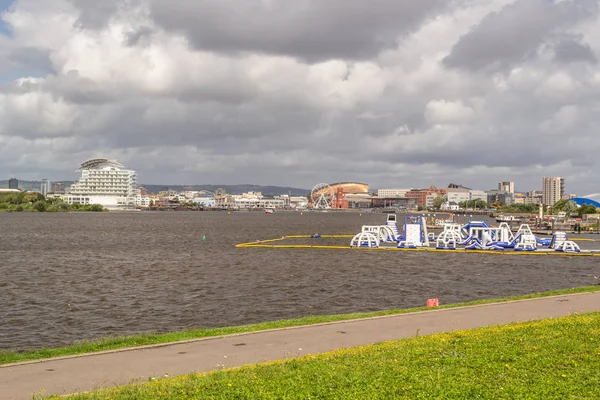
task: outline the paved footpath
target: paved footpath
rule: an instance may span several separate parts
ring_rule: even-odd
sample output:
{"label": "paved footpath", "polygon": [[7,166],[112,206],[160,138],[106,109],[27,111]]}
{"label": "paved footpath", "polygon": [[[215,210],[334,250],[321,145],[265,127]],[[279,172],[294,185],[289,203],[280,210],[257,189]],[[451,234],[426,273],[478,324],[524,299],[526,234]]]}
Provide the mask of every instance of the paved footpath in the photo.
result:
{"label": "paved footpath", "polygon": [[408,314],[290,328],[198,340],[181,343],[133,349],[19,364],[0,366],[0,399],[31,399],[33,394],[68,394],[129,383],[135,380],[147,381],[149,377],[171,376],[227,368],[369,344],[390,340],[405,338],[436,333],[568,315],[574,313],[600,311],[600,292],[595,292],[449,309],[441,309]]}

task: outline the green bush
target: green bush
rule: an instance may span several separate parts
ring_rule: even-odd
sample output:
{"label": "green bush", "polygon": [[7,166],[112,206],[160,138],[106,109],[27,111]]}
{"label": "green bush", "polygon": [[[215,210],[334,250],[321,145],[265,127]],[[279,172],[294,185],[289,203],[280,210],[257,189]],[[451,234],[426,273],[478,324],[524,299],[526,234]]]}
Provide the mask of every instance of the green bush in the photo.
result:
{"label": "green bush", "polygon": [[46,202],[42,200],[39,200],[34,203],[33,207],[36,211],[40,212],[44,212],[47,210],[47,206]]}
{"label": "green bush", "polygon": [[11,193],[0,195],[0,210],[4,210],[21,212],[25,211],[48,212],[85,211],[94,212],[101,212],[106,211],[103,206],[98,204],[88,205],[84,205],[77,203],[70,205],[59,198],[48,198],[38,193]]}

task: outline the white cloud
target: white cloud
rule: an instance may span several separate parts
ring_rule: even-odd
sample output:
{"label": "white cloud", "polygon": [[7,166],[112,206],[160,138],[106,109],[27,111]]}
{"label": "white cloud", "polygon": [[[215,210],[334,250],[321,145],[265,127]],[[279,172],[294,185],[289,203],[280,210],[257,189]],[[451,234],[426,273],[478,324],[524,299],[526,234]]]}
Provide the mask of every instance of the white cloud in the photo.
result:
{"label": "white cloud", "polygon": [[[481,188],[493,187],[496,181],[516,178],[522,190],[539,188],[542,175],[555,174],[567,177],[569,191],[595,192],[589,172],[599,169],[596,117],[600,108],[599,81],[595,55],[600,54],[597,7],[587,0],[548,7],[540,0],[530,3],[523,0],[399,1],[380,9],[358,0],[345,3],[348,8],[336,13],[314,1],[297,4],[274,0],[257,5],[250,0],[242,0],[234,14],[212,0],[164,2],[149,0],[108,0],[99,4],[78,0],[17,0],[14,8],[2,17],[13,29],[12,37],[0,37],[0,174],[32,174],[31,170],[54,170],[53,179],[73,177],[72,171],[85,158],[101,156],[116,158],[138,171],[143,182],[220,183],[256,182],[310,187],[317,181],[357,180],[369,182],[373,187],[444,185],[451,181]],[[517,42],[505,35],[521,9],[536,10],[535,24],[521,30]],[[218,13],[207,19],[208,13],[192,13],[184,10],[206,11],[210,3]],[[398,29],[398,17],[412,19]],[[581,143],[588,143],[582,155]]]}
{"label": "white cloud", "polygon": [[463,104],[461,100],[457,101],[433,100],[427,104],[425,114],[427,122],[434,125],[441,124],[455,124],[466,123],[470,121],[475,117],[475,113],[473,109]]}

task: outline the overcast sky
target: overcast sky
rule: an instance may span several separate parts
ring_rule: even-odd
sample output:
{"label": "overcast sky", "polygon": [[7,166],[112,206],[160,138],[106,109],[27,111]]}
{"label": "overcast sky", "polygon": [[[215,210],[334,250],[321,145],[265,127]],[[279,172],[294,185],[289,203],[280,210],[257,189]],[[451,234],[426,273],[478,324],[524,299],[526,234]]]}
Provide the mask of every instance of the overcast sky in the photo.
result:
{"label": "overcast sky", "polygon": [[374,188],[444,186],[451,182],[482,189],[492,189],[500,180],[514,180],[518,191],[540,189],[542,176],[564,176],[568,192],[583,194],[600,192],[600,68],[600,6],[598,0],[107,0],[0,0],[0,175],[0,180],[13,176],[23,179],[75,179],[78,164],[93,157],[113,158],[138,171],[141,183],[172,184],[224,184],[247,183],[285,185],[308,188],[320,182],[362,181]]}

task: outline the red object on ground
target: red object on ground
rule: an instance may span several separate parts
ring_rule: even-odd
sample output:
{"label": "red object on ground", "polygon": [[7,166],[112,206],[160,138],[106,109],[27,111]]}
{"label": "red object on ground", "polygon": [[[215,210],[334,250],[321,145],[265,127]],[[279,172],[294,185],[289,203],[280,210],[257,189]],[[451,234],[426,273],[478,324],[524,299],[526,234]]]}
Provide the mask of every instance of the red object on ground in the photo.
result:
{"label": "red object on ground", "polygon": [[428,299],[427,302],[427,307],[438,307],[439,305],[439,299],[435,298],[431,299]]}

